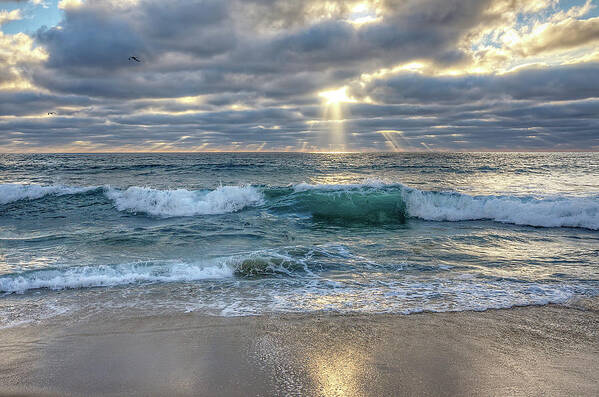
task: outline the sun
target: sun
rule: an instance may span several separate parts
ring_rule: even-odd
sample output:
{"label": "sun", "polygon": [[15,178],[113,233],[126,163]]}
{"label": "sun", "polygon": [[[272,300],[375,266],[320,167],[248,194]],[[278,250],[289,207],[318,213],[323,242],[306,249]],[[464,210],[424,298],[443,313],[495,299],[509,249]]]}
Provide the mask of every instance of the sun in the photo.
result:
{"label": "sun", "polygon": [[345,86],[335,90],[323,91],[318,93],[318,96],[324,99],[327,105],[335,104],[352,102],[356,102],[356,100],[352,98],[347,95],[347,87]]}

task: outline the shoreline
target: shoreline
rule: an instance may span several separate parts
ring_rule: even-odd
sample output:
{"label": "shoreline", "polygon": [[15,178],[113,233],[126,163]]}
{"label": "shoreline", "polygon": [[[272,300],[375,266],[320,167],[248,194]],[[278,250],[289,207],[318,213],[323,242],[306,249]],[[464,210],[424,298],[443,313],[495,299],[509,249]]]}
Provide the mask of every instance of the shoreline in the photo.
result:
{"label": "shoreline", "polygon": [[218,395],[227,396],[256,395],[354,395],[359,396],[416,395],[595,395],[599,392],[599,313],[594,299],[576,307],[556,305],[519,307],[473,312],[394,314],[296,314],[226,317],[201,316],[193,313],[122,319],[98,318],[65,325],[58,322],[19,326],[0,330],[0,395]]}

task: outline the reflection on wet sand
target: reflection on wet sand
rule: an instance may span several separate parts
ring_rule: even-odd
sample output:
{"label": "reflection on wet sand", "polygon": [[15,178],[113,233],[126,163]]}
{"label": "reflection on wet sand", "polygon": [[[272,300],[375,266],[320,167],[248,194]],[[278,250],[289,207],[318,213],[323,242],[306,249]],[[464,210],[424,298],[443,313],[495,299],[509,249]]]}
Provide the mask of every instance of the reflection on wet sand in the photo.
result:
{"label": "reflection on wet sand", "polygon": [[361,390],[360,373],[366,358],[362,352],[357,350],[352,347],[348,347],[338,351],[330,352],[319,352],[310,358],[312,375],[319,390],[326,396],[342,396],[359,395]]}
{"label": "reflection on wet sand", "polygon": [[596,369],[599,365],[599,314],[594,301],[575,308],[555,306],[533,307],[491,311],[408,315],[308,315],[264,316],[229,318],[188,315],[117,319],[101,318],[75,324],[26,325],[0,330],[0,393],[59,395],[97,395],[320,396],[471,395],[598,395],[599,379]]}

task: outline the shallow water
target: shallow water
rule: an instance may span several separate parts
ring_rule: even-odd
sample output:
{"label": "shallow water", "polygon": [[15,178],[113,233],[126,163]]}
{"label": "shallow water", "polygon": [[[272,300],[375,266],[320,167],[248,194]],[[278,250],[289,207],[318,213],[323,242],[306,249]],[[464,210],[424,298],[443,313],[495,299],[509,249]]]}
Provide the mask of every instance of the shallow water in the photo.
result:
{"label": "shallow water", "polygon": [[0,155],[0,299],[0,327],[57,316],[67,319],[106,314],[147,314],[189,311],[227,316],[281,312],[333,311],[366,313],[471,310],[566,301],[599,294],[599,154],[588,153],[506,154],[502,153],[452,154],[245,154],[211,154]]}

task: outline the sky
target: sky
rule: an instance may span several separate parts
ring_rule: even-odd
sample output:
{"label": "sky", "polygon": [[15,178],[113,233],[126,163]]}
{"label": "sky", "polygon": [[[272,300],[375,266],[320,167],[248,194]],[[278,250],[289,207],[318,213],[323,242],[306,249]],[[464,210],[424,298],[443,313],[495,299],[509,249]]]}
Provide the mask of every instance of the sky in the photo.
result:
{"label": "sky", "polygon": [[599,151],[599,0],[386,0],[356,1],[298,0],[32,0],[28,1],[0,0],[0,152],[237,151],[577,151]]}

